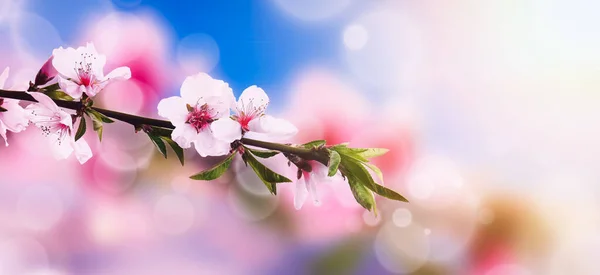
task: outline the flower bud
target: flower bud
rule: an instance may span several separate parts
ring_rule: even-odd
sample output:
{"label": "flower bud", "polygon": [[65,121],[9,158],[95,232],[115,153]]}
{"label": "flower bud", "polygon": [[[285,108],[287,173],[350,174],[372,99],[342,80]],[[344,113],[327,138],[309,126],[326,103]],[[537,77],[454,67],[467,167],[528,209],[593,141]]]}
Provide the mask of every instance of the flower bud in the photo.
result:
{"label": "flower bud", "polygon": [[43,85],[47,83],[53,79],[57,74],[56,70],[52,64],[53,56],[51,56],[43,65],[36,75],[34,85],[38,86]]}

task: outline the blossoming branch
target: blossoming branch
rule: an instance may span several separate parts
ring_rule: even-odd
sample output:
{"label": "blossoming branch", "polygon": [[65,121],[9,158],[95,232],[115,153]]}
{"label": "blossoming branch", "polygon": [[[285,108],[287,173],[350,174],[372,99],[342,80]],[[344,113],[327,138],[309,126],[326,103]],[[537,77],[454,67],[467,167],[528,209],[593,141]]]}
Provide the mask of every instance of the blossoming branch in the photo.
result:
{"label": "blossoming branch", "polygon": [[[98,53],[91,42],[84,47],[74,48],[58,48],[41,68],[26,91],[3,90],[9,74],[7,67],[0,76],[0,134],[8,147],[7,131],[18,133],[33,125],[40,129],[42,135],[46,136],[55,159],[64,159],[73,154],[82,165],[94,154],[83,136],[88,128],[85,116],[92,122],[92,128],[102,141],[103,125],[117,120],[131,124],[137,132],[145,132],[163,156],[167,158],[167,146],[171,147],[180,162],[184,166],[184,150],[192,147],[201,156],[226,156],[223,160],[214,167],[191,176],[195,180],[215,180],[227,171],[235,156],[239,155],[246,165],[251,167],[272,194],[277,194],[277,184],[293,181],[275,172],[258,160],[281,154],[288,160],[288,165],[296,167],[294,206],[299,210],[310,193],[315,204],[320,204],[317,194],[317,185],[335,178],[340,178],[347,182],[357,202],[367,210],[376,212],[374,193],[394,200],[407,201],[402,195],[383,186],[383,176],[381,170],[369,162],[369,159],[385,154],[388,150],[380,148],[352,148],[347,144],[329,144],[324,140],[317,140],[304,144],[287,143],[299,130],[286,120],[271,116],[266,113],[270,100],[264,90],[256,86],[247,87],[236,101],[232,90],[226,82],[215,79],[204,73],[188,76],[182,84],[179,95],[163,99],[158,104],[158,115],[168,120],[153,119],[94,107],[94,97],[112,82],[130,79],[132,73],[128,67],[120,67],[105,75],[106,56]],[[23,107],[19,101],[31,103]]]}

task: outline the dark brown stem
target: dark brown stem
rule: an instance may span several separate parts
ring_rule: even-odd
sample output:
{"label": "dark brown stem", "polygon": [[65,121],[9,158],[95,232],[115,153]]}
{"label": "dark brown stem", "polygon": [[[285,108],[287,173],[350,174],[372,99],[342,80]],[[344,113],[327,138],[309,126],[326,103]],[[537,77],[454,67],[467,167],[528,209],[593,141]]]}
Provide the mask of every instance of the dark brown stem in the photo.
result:
{"label": "dark brown stem", "polygon": [[[262,148],[296,155],[304,159],[318,161],[326,166],[329,161],[329,156],[326,150],[300,148],[288,145],[278,143],[274,143],[246,138],[240,140],[243,144]],[[167,129],[173,129],[176,127],[169,121],[156,119],[133,115],[129,114],[100,108],[92,107],[95,110],[111,118],[125,122],[137,127],[142,127],[143,125],[147,125]],[[22,91],[18,91],[0,90],[0,98],[9,98],[33,102],[37,102],[32,96]],[[83,106],[81,102],[77,101],[68,101],[53,99],[53,101],[60,107],[75,110],[80,110]]]}

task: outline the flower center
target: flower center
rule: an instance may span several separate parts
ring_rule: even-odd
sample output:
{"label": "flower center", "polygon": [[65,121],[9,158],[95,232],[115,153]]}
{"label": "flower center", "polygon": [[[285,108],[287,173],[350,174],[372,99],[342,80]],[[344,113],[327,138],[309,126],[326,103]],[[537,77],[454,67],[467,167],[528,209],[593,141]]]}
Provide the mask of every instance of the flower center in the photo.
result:
{"label": "flower center", "polygon": [[[40,124],[39,128],[42,130],[42,134],[47,137],[51,134],[56,134],[58,143],[60,146],[65,137],[67,137],[70,133],[70,127],[60,122],[62,118],[57,113],[53,115],[48,117],[44,120],[37,120],[36,122]],[[35,112],[31,112],[36,116]]]}
{"label": "flower center", "polygon": [[211,110],[206,103],[205,105],[193,107],[187,107],[190,111],[187,118],[186,122],[194,127],[198,133],[202,130],[209,126],[214,120],[211,114]]}
{"label": "flower center", "polygon": [[88,87],[96,83],[96,77],[93,73],[92,66],[92,61],[97,58],[92,54],[86,53],[81,53],[82,61],[76,62],[76,66],[75,69],[79,79],[80,84]]}
{"label": "flower center", "polygon": [[257,118],[263,115],[269,103],[265,104],[260,104],[257,106],[254,105],[254,100],[253,98],[246,104],[243,102],[240,104],[244,107],[241,109],[237,108],[237,115],[232,117],[239,122],[243,131],[246,132],[250,131],[249,126],[249,122],[256,118]]}

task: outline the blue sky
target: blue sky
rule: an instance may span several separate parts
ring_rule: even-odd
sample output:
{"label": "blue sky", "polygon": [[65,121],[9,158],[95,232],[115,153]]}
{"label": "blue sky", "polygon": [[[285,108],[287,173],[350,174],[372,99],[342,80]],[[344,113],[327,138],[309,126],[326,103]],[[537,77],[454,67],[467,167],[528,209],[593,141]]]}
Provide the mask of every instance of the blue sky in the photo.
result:
{"label": "blue sky", "polygon": [[[276,99],[286,87],[290,77],[304,66],[315,64],[336,68],[341,65],[338,50],[340,46],[340,31],[346,23],[342,18],[332,18],[325,22],[302,23],[280,11],[271,1],[251,1],[247,0],[231,1],[183,1],[143,0],[137,5],[129,5],[133,0],[114,0],[115,7],[125,12],[135,12],[151,8],[163,17],[165,22],[173,29],[178,40],[194,33],[204,33],[210,35],[218,43],[220,54],[219,63],[212,73],[227,80],[237,93],[247,86],[256,84],[266,89]],[[28,3],[28,9],[40,15],[51,22],[58,30],[65,43],[72,43],[81,29],[78,23],[85,21],[85,17],[96,12],[106,9],[106,1],[94,0],[61,0],[55,1],[33,0]],[[174,52],[176,45],[171,45]]]}

